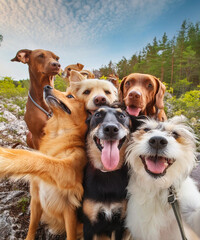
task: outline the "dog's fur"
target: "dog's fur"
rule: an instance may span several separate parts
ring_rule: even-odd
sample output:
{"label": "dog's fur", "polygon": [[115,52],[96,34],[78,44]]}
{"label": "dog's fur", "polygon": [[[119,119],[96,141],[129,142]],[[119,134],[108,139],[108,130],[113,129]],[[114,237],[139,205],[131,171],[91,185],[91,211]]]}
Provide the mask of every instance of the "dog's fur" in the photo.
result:
{"label": "dog's fur", "polygon": [[167,118],[164,109],[164,104],[163,100],[166,87],[159,79],[153,76],[148,74],[133,73],[123,78],[120,84],[119,90],[120,102],[124,102],[130,115],[138,116],[139,115],[144,115],[152,117],[160,121],[165,121]]}
{"label": "dog's fur", "polygon": [[[37,104],[39,104],[42,108],[48,112],[49,109],[45,102],[43,98],[43,89],[45,85],[49,85],[53,87],[54,85],[54,76],[59,73],[60,70],[59,57],[54,54],[53,52],[40,49],[34,50],[33,51],[28,49],[23,49],[18,51],[15,57],[10,61],[15,61],[25,63],[23,64],[28,64],[29,69],[30,81],[30,87],[29,91],[31,96]],[[45,125],[48,118],[46,114],[39,109],[32,101],[29,96],[28,97],[24,119],[30,132],[27,135],[27,142],[28,146],[35,149],[39,149],[40,140],[44,134],[43,130]]]}
{"label": "dog's fur", "polygon": [[63,93],[51,88],[50,86],[45,86],[45,97],[46,101],[53,113],[53,117],[47,121],[47,124],[44,130],[45,134],[41,142],[39,150],[42,152],[0,148],[0,176],[7,176],[22,177],[26,175],[30,181],[31,201],[31,212],[29,229],[27,237],[28,240],[33,239],[40,219],[47,223],[54,232],[59,233],[66,230],[68,240],[75,240],[77,237],[77,221],[76,210],[82,200],[83,190],[82,184],[83,172],[86,163],[85,142],[85,137],[87,126],[85,122],[87,114],[85,110],[84,103],[78,100],[72,95],[70,91]]}
{"label": "dog's fur", "polygon": [[89,121],[89,131],[87,135],[87,141],[88,163],[85,170],[83,186],[84,186],[84,192],[82,208],[83,213],[84,233],[84,239],[91,240],[93,239],[94,235],[105,237],[106,236],[110,238],[113,231],[115,231],[115,239],[121,240],[124,232],[124,222],[126,211],[127,200],[126,199],[126,189],[128,182],[128,172],[127,165],[124,164],[125,159],[124,155],[129,137],[131,121],[129,117],[125,111],[123,111],[119,108],[114,108],[102,106],[92,115]]}
{"label": "dog's fur", "polygon": [[[189,175],[195,164],[195,136],[191,128],[186,125],[184,116],[177,116],[165,122],[157,122],[154,120],[145,120],[143,125],[137,131],[133,133],[131,142],[127,149],[127,161],[131,169],[130,173],[131,175],[128,187],[128,193],[130,197],[128,204],[126,222],[127,226],[132,234],[133,239],[142,240],[182,240],[180,233],[172,208],[168,202],[168,188],[173,185],[176,190],[182,216],[187,225],[200,237],[200,194],[195,184]],[[190,233],[186,230],[186,236],[188,240],[200,239],[199,238],[191,237]]]}
{"label": "dog's fur", "polygon": [[105,80],[93,79],[85,79],[79,72],[71,70],[70,81],[70,88],[71,90],[77,97],[85,102],[86,109],[91,112],[93,112],[101,106],[110,104],[117,100],[118,100],[118,92],[117,90],[111,82]]}

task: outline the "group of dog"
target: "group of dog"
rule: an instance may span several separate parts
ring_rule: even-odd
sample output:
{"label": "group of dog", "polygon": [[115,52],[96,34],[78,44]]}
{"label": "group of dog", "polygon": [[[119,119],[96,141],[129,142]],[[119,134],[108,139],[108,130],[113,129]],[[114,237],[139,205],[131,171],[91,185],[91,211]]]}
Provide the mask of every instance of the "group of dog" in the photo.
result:
{"label": "group of dog", "polygon": [[[190,174],[195,165],[196,137],[183,116],[177,116],[167,120],[164,109],[164,100],[165,86],[158,78],[148,74],[133,73],[123,78],[117,89],[112,81],[95,79],[93,74],[87,70],[83,70],[83,65],[79,64],[67,66],[62,74],[69,79],[70,85],[65,92],[60,92],[53,87],[54,76],[60,72],[59,58],[53,52],[42,50],[30,50],[24,49],[19,51],[13,60],[28,64],[30,77],[30,89],[26,109],[25,118],[29,131],[27,135],[27,144],[35,150],[10,149],[0,148],[0,177],[8,176],[17,179],[22,178],[30,182],[31,201],[30,206],[31,211],[29,228],[27,236],[28,240],[34,239],[40,220],[44,221],[54,233],[66,232],[68,240],[84,239],[89,240],[95,239],[138,240],[179,240],[184,239],[193,240],[200,239],[200,193]],[[168,199],[175,195],[174,203],[178,198],[178,208],[182,219],[177,220]]]}

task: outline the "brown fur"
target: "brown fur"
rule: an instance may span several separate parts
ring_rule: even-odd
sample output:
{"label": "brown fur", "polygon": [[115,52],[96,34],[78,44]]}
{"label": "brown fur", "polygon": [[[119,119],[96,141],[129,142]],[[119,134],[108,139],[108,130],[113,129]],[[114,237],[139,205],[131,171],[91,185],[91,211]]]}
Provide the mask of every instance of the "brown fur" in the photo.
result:
{"label": "brown fur", "polygon": [[[28,64],[29,68],[30,82],[30,87],[29,91],[31,96],[34,100],[39,105],[48,112],[50,110],[46,104],[43,99],[43,87],[46,85],[54,86],[54,75],[58,74],[60,69],[60,65],[58,62],[59,57],[54,54],[53,52],[40,49],[34,50],[23,49],[18,51],[15,57],[10,61],[15,61],[25,63],[23,64]],[[29,97],[26,106],[26,110],[24,118],[30,132],[27,135],[27,142],[28,146],[35,149],[39,149],[39,145],[41,138],[44,134],[43,129],[45,125],[48,118],[46,114],[36,107]]]}
{"label": "brown fur", "polygon": [[121,83],[120,84],[119,90],[120,100],[124,102],[126,106],[133,106],[141,109],[140,115],[146,115],[154,118],[160,121],[165,121],[167,118],[164,109],[164,102],[163,102],[165,90],[166,89],[163,83],[157,78],[153,76],[148,74],[133,73],[123,78]]}
{"label": "brown fur", "polygon": [[[54,102],[49,104],[53,112],[53,117],[48,121],[44,130],[45,134],[41,141],[40,147],[40,151],[32,151],[0,148],[0,176],[9,176],[20,177],[27,176],[30,181],[31,203],[31,214],[28,234],[26,239],[30,240],[34,238],[38,224],[41,218],[49,225],[51,229],[58,233],[66,230],[68,240],[75,240],[77,237],[77,224],[76,209],[80,204],[83,193],[82,181],[83,175],[83,170],[86,163],[85,146],[85,135],[87,128],[85,121],[86,115],[84,104],[75,98],[66,98],[71,92],[62,93],[54,89],[50,90],[57,99],[57,103]],[[71,111],[71,114],[66,113],[62,108],[57,105],[62,101]],[[82,232],[81,224],[79,227]]]}

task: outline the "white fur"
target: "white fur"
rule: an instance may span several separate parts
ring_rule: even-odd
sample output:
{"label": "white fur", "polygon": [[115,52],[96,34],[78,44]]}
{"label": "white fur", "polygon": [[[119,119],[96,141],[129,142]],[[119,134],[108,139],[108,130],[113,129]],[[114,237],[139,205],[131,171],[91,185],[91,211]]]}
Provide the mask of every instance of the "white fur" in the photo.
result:
{"label": "white fur", "polygon": [[[157,122],[154,120],[145,120],[139,131],[133,133],[131,142],[127,150],[127,161],[131,168],[130,173],[131,175],[128,188],[129,199],[127,213],[126,224],[130,231],[134,240],[181,240],[180,232],[171,206],[167,201],[168,193],[168,188],[172,185],[176,188],[183,218],[184,220],[196,233],[200,238],[200,194],[194,182],[189,176],[189,174],[195,164],[195,137],[191,129],[184,123],[185,119],[182,117],[175,117],[164,123]],[[162,136],[166,138],[168,142],[166,148],[162,151],[161,155],[170,158],[175,159],[175,161],[167,170],[165,175],[161,177],[155,178],[147,173],[139,156],[142,155],[151,155],[151,149],[148,143],[149,139],[153,136]],[[180,137],[179,139],[174,139],[173,134],[174,130],[178,133]],[[188,240],[195,240],[189,237],[191,236],[187,233]],[[146,132],[142,130],[146,128],[151,129]]]}

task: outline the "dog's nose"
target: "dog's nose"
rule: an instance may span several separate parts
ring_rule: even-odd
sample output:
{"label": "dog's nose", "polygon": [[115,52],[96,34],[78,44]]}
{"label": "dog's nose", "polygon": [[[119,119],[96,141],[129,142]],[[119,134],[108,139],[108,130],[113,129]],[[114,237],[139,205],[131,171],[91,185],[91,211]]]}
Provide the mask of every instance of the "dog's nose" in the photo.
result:
{"label": "dog's nose", "polygon": [[59,68],[62,66],[57,62],[53,62],[51,63],[52,67]]}
{"label": "dog's nose", "polygon": [[44,86],[44,90],[50,90],[54,88],[49,85],[45,85],[47,86]]}
{"label": "dog's nose", "polygon": [[141,98],[141,93],[137,91],[134,90],[132,91],[128,94],[129,98],[137,99]]}
{"label": "dog's nose", "polygon": [[117,134],[118,134],[119,130],[119,129],[116,125],[112,124],[108,124],[104,126],[103,131],[105,135],[109,136],[113,136]]}
{"label": "dog's nose", "polygon": [[152,148],[157,149],[161,149],[165,147],[167,147],[165,146],[169,143],[168,142],[164,137],[156,136],[149,139],[149,144]]}
{"label": "dog's nose", "polygon": [[100,106],[106,104],[106,98],[103,96],[96,96],[93,101],[95,102],[93,103],[97,106]]}

